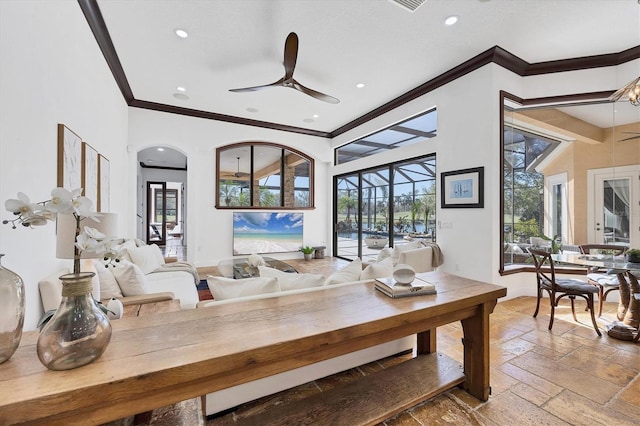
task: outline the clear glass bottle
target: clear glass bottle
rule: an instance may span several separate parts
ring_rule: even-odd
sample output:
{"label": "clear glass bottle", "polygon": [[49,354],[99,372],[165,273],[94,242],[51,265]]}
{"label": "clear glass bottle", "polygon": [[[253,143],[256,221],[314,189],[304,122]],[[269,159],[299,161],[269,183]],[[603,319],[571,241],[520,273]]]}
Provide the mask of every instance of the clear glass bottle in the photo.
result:
{"label": "clear glass bottle", "polygon": [[4,254],[0,254],[0,364],[9,359],[13,354],[19,345],[22,335],[24,319],[25,305],[24,283],[20,276],[1,266],[1,259]]}
{"label": "clear glass bottle", "polygon": [[100,357],[106,348],[110,340],[112,331],[110,322],[107,317],[97,305],[92,296],[92,272],[83,272],[76,274],[68,274],[60,277],[63,286],[61,303],[53,316],[41,331],[37,343],[37,354],[43,365],[52,370],[68,370],[88,364]]}

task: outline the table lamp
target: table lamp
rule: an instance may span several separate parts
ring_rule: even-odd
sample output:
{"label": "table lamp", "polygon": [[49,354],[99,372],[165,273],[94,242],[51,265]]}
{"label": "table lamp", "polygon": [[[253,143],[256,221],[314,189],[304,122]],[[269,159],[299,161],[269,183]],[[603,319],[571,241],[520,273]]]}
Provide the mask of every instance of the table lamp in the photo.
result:
{"label": "table lamp", "polygon": [[[56,232],[56,257],[60,259],[74,259],[74,254],[76,226],[76,218],[71,214],[58,214],[56,221],[57,225]],[[99,222],[90,218],[84,218],[80,223],[81,230],[86,226],[96,229],[108,237],[115,237],[117,233],[117,214],[113,213],[100,213],[98,218]],[[87,259],[102,258],[102,253],[84,251],[80,253],[82,259]],[[94,289],[92,292],[95,298],[100,298],[97,275],[94,279]],[[80,270],[92,270],[91,266],[81,263]]]}

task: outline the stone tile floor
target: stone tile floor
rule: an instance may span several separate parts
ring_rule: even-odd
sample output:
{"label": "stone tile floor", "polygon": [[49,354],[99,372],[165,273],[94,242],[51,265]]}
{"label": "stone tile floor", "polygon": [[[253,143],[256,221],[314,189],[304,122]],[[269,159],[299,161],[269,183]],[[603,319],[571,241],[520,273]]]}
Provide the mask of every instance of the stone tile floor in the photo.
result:
{"label": "stone tile floor", "polygon": [[[611,338],[605,334],[605,325],[615,318],[616,303],[605,303],[603,316],[599,320],[604,337],[598,337],[592,328],[588,312],[584,312],[584,303],[576,302],[579,323],[574,322],[568,304],[564,303],[557,309],[553,331],[547,331],[549,315],[548,299],[544,300],[537,320],[531,316],[535,306],[535,297],[521,297],[499,303],[491,317],[491,378],[492,394],[488,402],[482,402],[457,388],[409,409],[382,423],[387,426],[452,425],[635,425],[640,424],[640,345]],[[232,411],[206,421],[207,426],[232,426],[238,418],[254,417],[256,425],[260,425],[260,414],[274,406],[303,398],[357,378],[406,359],[412,355],[406,354],[356,368],[245,404]],[[461,328],[457,323],[438,328],[438,350],[462,363]]]}

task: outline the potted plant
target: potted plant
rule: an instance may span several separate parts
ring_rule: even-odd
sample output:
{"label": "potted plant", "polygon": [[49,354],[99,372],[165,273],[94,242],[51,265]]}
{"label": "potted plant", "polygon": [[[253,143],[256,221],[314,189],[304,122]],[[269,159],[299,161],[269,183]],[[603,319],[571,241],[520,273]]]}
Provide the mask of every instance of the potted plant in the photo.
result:
{"label": "potted plant", "polygon": [[640,249],[635,249],[633,248],[626,251],[626,258],[627,262],[634,263],[640,263]]}
{"label": "potted plant", "polygon": [[300,248],[300,250],[304,255],[304,259],[307,261],[312,259],[315,249],[312,247],[308,246],[304,246]]}

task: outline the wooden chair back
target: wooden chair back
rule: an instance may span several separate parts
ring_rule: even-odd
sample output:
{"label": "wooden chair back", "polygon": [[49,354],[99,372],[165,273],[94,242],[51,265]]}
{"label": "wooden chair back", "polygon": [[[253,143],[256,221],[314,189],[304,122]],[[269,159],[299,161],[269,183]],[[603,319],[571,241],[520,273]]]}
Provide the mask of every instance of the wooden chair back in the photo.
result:
{"label": "wooden chair back", "polygon": [[[555,270],[554,263],[551,257],[551,253],[546,251],[530,248],[527,250],[531,253],[535,268],[538,282],[538,286],[555,287]],[[543,268],[546,262],[548,263],[550,271],[549,275]]]}

